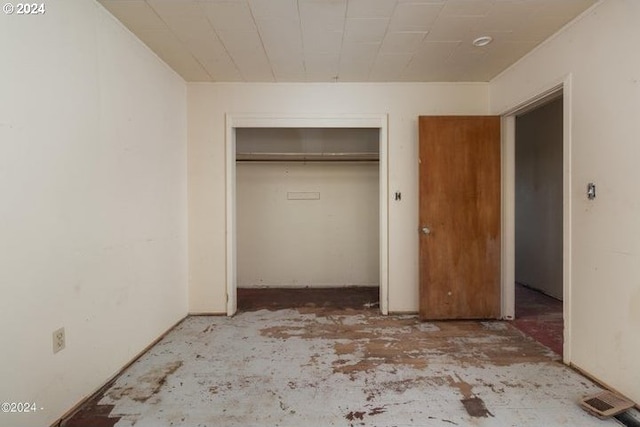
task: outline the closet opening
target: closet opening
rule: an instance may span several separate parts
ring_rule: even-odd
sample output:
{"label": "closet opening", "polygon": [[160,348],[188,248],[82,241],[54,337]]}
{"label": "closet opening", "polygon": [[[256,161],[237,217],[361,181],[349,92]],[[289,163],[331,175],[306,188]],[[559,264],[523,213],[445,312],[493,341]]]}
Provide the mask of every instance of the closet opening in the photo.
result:
{"label": "closet opening", "polygon": [[232,211],[228,216],[228,256],[228,314],[246,310],[292,308],[376,308],[386,314],[388,294],[386,283],[386,230],[387,214],[386,191],[386,128],[381,125],[327,126],[320,126],[236,126],[231,128],[232,143],[227,145],[233,152],[228,154],[227,173],[233,184],[228,190]]}
{"label": "closet opening", "polygon": [[361,128],[243,128],[236,130],[236,194],[238,310],[247,310],[309,307],[320,308],[359,308],[379,306],[379,238],[378,234],[379,176],[379,130]]}

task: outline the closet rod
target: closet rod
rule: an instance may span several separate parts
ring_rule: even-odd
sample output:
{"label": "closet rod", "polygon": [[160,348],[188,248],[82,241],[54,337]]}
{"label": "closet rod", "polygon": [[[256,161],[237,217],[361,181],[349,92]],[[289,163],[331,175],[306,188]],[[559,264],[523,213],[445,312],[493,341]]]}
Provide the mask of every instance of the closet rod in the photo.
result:
{"label": "closet rod", "polygon": [[238,159],[235,163],[267,163],[271,162],[275,163],[279,162],[302,163],[338,163],[342,162],[373,163],[377,163],[380,161],[377,159],[267,159]]}
{"label": "closet rod", "polygon": [[366,153],[238,153],[236,156],[236,161],[245,162],[258,162],[273,161],[277,162],[288,161],[306,162],[315,161],[347,161],[351,162],[356,161],[379,161],[379,154],[376,152],[368,152]]}

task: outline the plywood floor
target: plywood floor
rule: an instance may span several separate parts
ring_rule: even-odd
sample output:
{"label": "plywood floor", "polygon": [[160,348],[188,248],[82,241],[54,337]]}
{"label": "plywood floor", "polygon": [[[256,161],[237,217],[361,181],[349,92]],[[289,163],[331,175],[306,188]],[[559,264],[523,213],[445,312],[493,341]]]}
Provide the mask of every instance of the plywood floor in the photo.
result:
{"label": "plywood floor", "polygon": [[558,362],[558,355],[505,322],[420,322],[414,315],[380,316],[377,309],[359,305],[372,303],[361,301],[352,307],[333,307],[320,302],[299,304],[296,308],[248,309],[232,318],[199,316],[187,318],[64,425],[75,426],[163,427],[168,426],[498,426],[595,426],[618,425],[615,421],[602,421],[583,412],[575,403],[582,396],[600,390],[595,384]]}

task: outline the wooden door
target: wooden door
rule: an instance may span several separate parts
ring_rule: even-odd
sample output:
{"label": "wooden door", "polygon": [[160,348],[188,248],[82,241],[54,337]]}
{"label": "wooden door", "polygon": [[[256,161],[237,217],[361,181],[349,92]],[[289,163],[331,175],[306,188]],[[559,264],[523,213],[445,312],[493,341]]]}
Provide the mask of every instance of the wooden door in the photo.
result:
{"label": "wooden door", "polygon": [[500,314],[500,210],[501,206],[500,175],[500,118],[492,116],[420,116],[419,121],[419,176],[420,290],[420,318],[425,319],[461,319],[498,318]]}

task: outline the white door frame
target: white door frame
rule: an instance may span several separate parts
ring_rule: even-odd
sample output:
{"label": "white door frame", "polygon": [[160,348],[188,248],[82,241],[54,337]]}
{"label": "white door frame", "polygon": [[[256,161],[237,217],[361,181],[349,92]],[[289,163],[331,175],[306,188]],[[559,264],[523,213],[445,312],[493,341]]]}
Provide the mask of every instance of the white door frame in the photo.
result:
{"label": "white door frame", "polygon": [[571,73],[552,83],[535,94],[501,112],[502,122],[502,210],[503,217],[502,226],[502,317],[506,319],[513,319],[515,314],[515,172],[516,116],[521,115],[562,94],[563,98],[563,317],[564,321],[563,358],[564,363],[569,364],[571,360],[571,291],[572,287],[571,262],[571,180],[572,176],[571,163],[572,130],[571,115]]}
{"label": "white door frame", "polygon": [[226,268],[227,316],[233,316],[237,310],[237,264],[236,193],[236,128],[374,128],[379,129],[379,212],[380,284],[380,309],[383,314],[388,314],[389,291],[388,286],[388,129],[388,118],[386,114],[374,115],[277,115],[234,114],[226,114],[226,121],[226,245]]}

